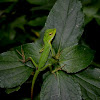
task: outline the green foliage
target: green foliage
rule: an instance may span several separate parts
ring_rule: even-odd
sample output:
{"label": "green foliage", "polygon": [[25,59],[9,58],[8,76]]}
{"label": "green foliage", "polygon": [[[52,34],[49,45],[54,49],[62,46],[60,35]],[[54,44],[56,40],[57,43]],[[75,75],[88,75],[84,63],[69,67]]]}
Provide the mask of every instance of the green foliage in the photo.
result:
{"label": "green foliage", "polygon": [[10,26],[13,30],[14,28],[15,27],[19,28],[23,30],[24,30],[24,24],[26,24],[25,16],[22,16],[18,18],[13,22],[12,22]]}
{"label": "green foliage", "polygon": [[94,53],[90,48],[80,45],[76,45],[74,46],[65,48],[61,53],[60,60],[59,59],[60,65],[60,66],[64,66],[62,69],[68,73],[75,73],[79,71],[84,69],[85,68],[89,65],[90,65],[91,61],[92,61],[94,56],[93,57]]}
{"label": "green foliage", "polygon": [[[44,26],[44,27],[40,34],[40,39],[34,43],[29,43],[22,45],[22,48],[25,54],[25,58],[32,57],[37,64],[39,63],[39,60],[41,53],[39,53],[42,47],[43,41],[44,31],[47,29],[56,28],[57,32],[55,37],[52,43],[55,53],[55,58],[52,58],[50,55],[48,60],[54,61],[53,64],[53,69],[59,68],[62,67],[62,71],[58,71],[53,74],[49,72],[49,75],[48,73],[44,75],[45,72],[40,75],[46,76],[42,79],[43,83],[40,93],[40,97],[39,98],[39,93],[35,92],[37,93],[34,99],[37,100],[50,100],[84,100],[99,100],[100,98],[100,70],[99,68],[95,68],[95,66],[89,66],[93,60],[94,56],[94,51],[89,48],[90,47],[85,46],[80,43],[81,37],[83,32],[84,16],[82,12],[82,6],[80,1],[76,0],[26,0],[29,5],[36,5],[27,10],[33,14],[30,18],[30,15],[26,14],[21,14],[12,20],[10,20],[6,25],[5,21],[9,20],[7,14],[10,15],[11,19],[13,15],[17,15],[16,13],[17,11],[12,9],[14,9],[14,5],[18,5],[19,2],[12,4],[6,8],[4,10],[0,11],[1,17],[0,21],[2,26],[0,28],[0,40],[1,44],[3,40],[9,40],[4,43],[7,44],[13,40],[14,43],[15,41],[16,35],[19,33],[18,29],[20,29],[24,34],[24,38],[21,38],[23,42],[21,43],[25,43],[26,40],[23,39],[27,37],[32,38],[29,33],[31,32],[36,33],[35,28],[42,27]],[[0,54],[0,87],[2,88],[6,88],[6,93],[11,93],[15,91],[18,91],[22,84],[26,82],[32,74],[32,72],[36,70],[34,66],[31,61],[25,62],[27,63],[23,63],[19,60],[23,58],[18,53],[17,51],[21,52],[21,46],[14,48],[14,50],[5,52]],[[99,11],[100,7],[99,5],[100,3],[95,0],[81,0],[83,4],[83,11],[85,14],[85,25],[90,22],[94,17],[98,23],[99,24],[100,24]],[[39,11],[38,10],[42,11],[43,10],[50,10],[50,12],[48,16],[44,14],[43,16],[38,16],[34,14]],[[17,0],[5,0],[3,1],[10,2],[14,2]],[[26,26],[30,27],[28,33],[26,27]],[[25,98],[27,99],[22,99],[25,100],[30,100],[30,98]],[[38,82],[37,81],[38,85],[42,85]],[[47,63],[52,63],[49,61],[47,61]],[[51,10],[49,9],[53,6]],[[21,39],[19,37],[18,40],[20,40]],[[36,87],[36,91],[37,89],[39,87]],[[25,34],[26,32],[28,35]],[[44,25],[45,22],[45,26]]]}
{"label": "green foliage", "polygon": [[32,72],[32,68],[28,67],[20,62],[19,59],[19,58],[16,52],[12,51],[10,51],[0,54],[0,87],[5,88],[11,88],[15,87],[19,85],[22,85],[29,77]]}
{"label": "green foliage", "polygon": [[83,6],[83,11],[85,15],[85,24],[87,24],[94,18],[97,22],[99,25],[100,19],[100,0],[87,0],[85,3],[85,0],[82,0],[84,5]]}
{"label": "green foliage", "polygon": [[59,0],[55,3],[55,4],[51,10],[49,14],[44,28],[41,35],[44,36],[42,35],[46,29],[53,28],[55,27],[57,31],[56,34],[55,40],[53,42],[53,47],[58,50],[58,48],[60,49],[64,49],[65,47],[73,45],[77,43],[83,31],[82,29],[83,21],[83,13],[80,11],[81,7],[81,3],[76,0],[72,1],[72,0],[71,1],[67,0],[67,1],[64,0],[63,2]]}
{"label": "green foliage", "polygon": [[75,74],[75,78],[78,82],[80,85],[83,97],[84,100],[99,100],[100,98],[100,69],[99,68],[95,68],[91,66],[89,66],[91,67],[82,72],[77,74]]}
{"label": "green foliage", "polygon": [[82,99],[81,96],[80,88],[78,84],[76,84],[78,83],[74,81],[73,77],[70,76],[72,75],[69,75],[63,72],[59,71],[60,72],[55,73],[55,75],[51,74],[47,76],[42,86],[42,88],[40,96],[41,99],[39,100],[80,100]]}
{"label": "green foliage", "polygon": [[45,16],[41,17],[39,19],[39,17],[34,20],[29,21],[27,24],[31,26],[40,26],[44,25],[44,21],[45,22],[47,17]]}
{"label": "green foliage", "polygon": [[[31,69],[35,67],[29,62],[25,64],[21,63],[20,59],[22,59],[21,57],[16,50],[16,49],[20,51],[21,47],[19,47],[14,50],[16,51],[11,51],[5,52],[1,54],[0,55],[0,87],[5,88],[10,88],[15,87],[21,85],[29,78],[33,71],[33,70]],[[36,62],[38,62],[40,56],[39,51],[41,47],[38,43],[38,46],[36,42],[35,44],[33,43],[29,43],[31,44],[27,44],[23,46],[23,51],[24,49],[26,59],[31,56],[34,60],[35,59]]]}

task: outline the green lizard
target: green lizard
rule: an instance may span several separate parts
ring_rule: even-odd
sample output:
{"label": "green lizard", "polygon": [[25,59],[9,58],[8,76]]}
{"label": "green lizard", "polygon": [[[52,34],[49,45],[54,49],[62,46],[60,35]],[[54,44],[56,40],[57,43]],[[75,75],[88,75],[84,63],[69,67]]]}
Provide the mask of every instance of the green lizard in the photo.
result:
{"label": "green lizard", "polygon": [[21,55],[23,59],[21,60],[23,63],[29,60],[31,60],[34,65],[36,68],[36,70],[32,81],[31,94],[31,100],[33,99],[33,90],[36,79],[39,73],[44,70],[51,65],[49,64],[50,65],[45,65],[47,61],[50,51],[51,51],[53,57],[54,56],[52,47],[51,42],[53,39],[56,33],[56,29],[47,29],[45,32],[43,40],[44,44],[43,52],[42,53],[39,60],[39,64],[37,65],[34,60],[30,57],[26,60],[25,61],[25,57],[22,49],[21,48],[22,54],[18,51],[17,52]]}
{"label": "green lizard", "polygon": [[[45,66],[47,60],[50,52],[51,51],[53,57],[54,55],[53,56],[53,51],[52,47],[51,42],[53,39],[56,33],[56,29],[47,29],[45,32],[43,40],[44,44],[44,48],[42,53],[40,57],[38,66],[35,66],[37,69],[34,76],[32,81],[31,94],[31,100],[32,100],[33,96],[33,90],[35,82],[37,77],[40,72],[41,71],[45,69],[49,66],[51,65],[47,65]],[[33,61],[33,63],[34,63],[34,62]]]}

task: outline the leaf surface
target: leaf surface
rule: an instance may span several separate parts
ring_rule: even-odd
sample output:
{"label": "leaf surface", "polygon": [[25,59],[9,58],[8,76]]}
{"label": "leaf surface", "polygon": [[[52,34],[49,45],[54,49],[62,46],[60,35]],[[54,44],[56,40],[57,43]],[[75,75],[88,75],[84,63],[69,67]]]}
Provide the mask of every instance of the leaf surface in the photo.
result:
{"label": "leaf surface", "polygon": [[80,45],[76,45],[74,46],[68,47],[64,49],[61,53],[59,63],[60,61],[60,66],[65,66],[61,68],[68,73],[75,73],[79,71],[84,69],[84,68],[88,67],[89,63],[90,64],[94,57],[94,51],[87,47]]}
{"label": "leaf surface", "polygon": [[[33,71],[32,67],[33,68],[34,67],[32,63],[30,62],[28,62],[25,64],[20,61],[20,59],[22,59],[20,55],[15,51],[7,51],[9,52],[5,52],[1,54],[0,55],[0,87],[5,88],[12,88],[23,84],[30,76]],[[29,43],[24,45],[23,44],[22,48],[24,51],[26,59],[29,57],[31,57],[37,62],[38,62],[40,54],[39,53],[39,47],[40,49],[39,45],[33,43]],[[18,47],[17,50],[20,51],[21,47]]]}
{"label": "leaf surface", "polygon": [[18,57],[14,51],[10,51],[0,54],[0,87],[5,88],[10,88],[23,84],[28,78],[32,72],[32,69],[26,66],[20,62]]}
{"label": "leaf surface", "polygon": [[83,99],[86,100],[100,100],[100,69],[98,68],[93,68],[92,66],[86,70],[80,73],[76,74],[75,75],[75,79],[77,80],[81,87]]}
{"label": "leaf surface", "polygon": [[50,74],[45,80],[42,87],[41,91],[40,96],[41,99],[39,100],[81,100],[81,95],[80,88],[77,83],[72,79],[74,78],[69,75],[64,73],[65,72],[60,71],[58,72],[56,73],[58,74],[53,75],[55,74]]}
{"label": "leaf surface", "polygon": [[83,13],[81,11],[81,7],[82,7],[80,2],[77,0],[63,0],[63,3],[62,0],[57,0],[57,1],[51,10],[49,14],[44,28],[41,33],[43,34],[40,36],[43,36],[44,31],[47,29],[57,28],[55,29],[57,30],[55,38],[53,42],[53,45],[56,50],[60,49],[64,49],[65,47],[73,45],[77,43],[83,31],[82,32],[83,18]]}

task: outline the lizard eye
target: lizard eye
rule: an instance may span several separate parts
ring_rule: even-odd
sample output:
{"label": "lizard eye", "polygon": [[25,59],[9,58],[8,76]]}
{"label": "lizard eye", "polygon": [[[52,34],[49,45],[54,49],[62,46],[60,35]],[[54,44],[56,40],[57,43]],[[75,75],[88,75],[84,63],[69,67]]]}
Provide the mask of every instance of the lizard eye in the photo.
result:
{"label": "lizard eye", "polygon": [[52,33],[49,33],[49,35],[52,35]]}

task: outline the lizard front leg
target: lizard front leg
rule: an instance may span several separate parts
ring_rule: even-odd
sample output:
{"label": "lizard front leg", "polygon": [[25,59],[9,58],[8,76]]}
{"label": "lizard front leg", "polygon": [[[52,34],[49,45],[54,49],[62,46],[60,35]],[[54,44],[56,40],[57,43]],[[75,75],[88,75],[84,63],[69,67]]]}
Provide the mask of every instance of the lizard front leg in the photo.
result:
{"label": "lizard front leg", "polygon": [[27,63],[25,62],[31,61],[36,68],[37,70],[38,68],[38,66],[32,58],[33,57],[28,57],[26,60],[25,57],[24,50],[22,48],[22,44],[21,47],[21,52],[20,52],[17,50],[16,50],[18,54],[22,57],[22,59],[18,59],[23,63]]}
{"label": "lizard front leg", "polygon": [[23,58],[18,60],[20,61],[22,61],[20,62],[25,63],[25,59],[24,50],[22,48],[22,44],[21,46],[21,52],[19,52],[16,48],[17,53]]}

